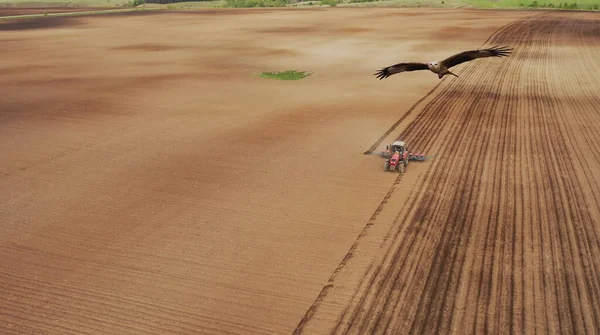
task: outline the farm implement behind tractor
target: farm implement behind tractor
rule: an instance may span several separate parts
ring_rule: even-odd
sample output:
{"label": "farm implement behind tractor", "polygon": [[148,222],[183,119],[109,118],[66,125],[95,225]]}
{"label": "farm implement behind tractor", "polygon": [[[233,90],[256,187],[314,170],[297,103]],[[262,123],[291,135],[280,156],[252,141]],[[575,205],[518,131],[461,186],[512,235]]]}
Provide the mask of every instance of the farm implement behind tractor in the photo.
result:
{"label": "farm implement behind tractor", "polygon": [[395,141],[390,145],[386,146],[386,151],[380,152],[380,156],[385,158],[384,169],[386,171],[397,171],[400,173],[406,172],[405,171],[408,166],[410,161],[425,161],[430,158],[431,158],[437,155],[427,156],[427,157],[423,154],[416,153],[412,153],[408,152],[408,148],[405,142],[401,141]]}

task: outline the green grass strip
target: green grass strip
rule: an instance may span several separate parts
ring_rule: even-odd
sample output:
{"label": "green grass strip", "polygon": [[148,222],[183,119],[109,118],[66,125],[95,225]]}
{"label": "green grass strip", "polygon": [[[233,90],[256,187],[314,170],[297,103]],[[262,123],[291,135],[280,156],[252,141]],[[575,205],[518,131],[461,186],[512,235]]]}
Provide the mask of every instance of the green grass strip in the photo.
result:
{"label": "green grass strip", "polygon": [[311,74],[305,71],[287,70],[288,71],[280,72],[263,72],[258,75],[263,78],[283,80],[299,80],[309,76]]}

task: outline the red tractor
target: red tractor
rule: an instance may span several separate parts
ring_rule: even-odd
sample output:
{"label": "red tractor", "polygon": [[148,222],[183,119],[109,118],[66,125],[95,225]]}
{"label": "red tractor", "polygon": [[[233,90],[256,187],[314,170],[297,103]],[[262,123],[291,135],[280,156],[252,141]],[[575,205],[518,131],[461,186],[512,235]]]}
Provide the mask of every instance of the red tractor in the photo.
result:
{"label": "red tractor", "polygon": [[394,141],[391,146],[386,146],[386,150],[380,154],[385,158],[384,169],[386,171],[397,171],[403,173],[407,167],[409,163],[409,154],[405,142],[401,141]]}

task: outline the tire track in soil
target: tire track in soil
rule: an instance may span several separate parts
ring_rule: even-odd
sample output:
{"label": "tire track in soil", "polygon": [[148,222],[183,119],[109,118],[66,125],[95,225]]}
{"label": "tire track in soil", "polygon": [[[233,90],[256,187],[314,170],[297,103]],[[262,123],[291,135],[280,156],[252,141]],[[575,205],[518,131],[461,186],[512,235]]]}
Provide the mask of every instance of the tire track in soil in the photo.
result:
{"label": "tire track in soil", "polygon": [[363,153],[366,155],[368,155],[375,151],[380,144],[397,128],[400,123],[406,119],[409,115],[435,92],[442,85],[447,78],[447,76],[438,82],[427,94],[420,99],[412,106],[385,132],[379,137],[376,141],[368,150]]}
{"label": "tire track in soil", "polygon": [[[392,333],[409,329],[411,333],[438,331],[462,333],[548,331],[568,334],[599,332],[600,318],[593,313],[600,305],[600,260],[593,256],[600,251],[598,232],[600,221],[597,195],[592,191],[599,188],[600,152],[600,134],[595,126],[600,121],[595,106],[600,105],[600,99],[592,89],[576,90],[582,78],[593,87],[600,87],[598,65],[598,35],[594,34],[600,22],[598,17],[587,13],[546,13],[515,21],[490,37],[489,44],[508,44],[517,48],[513,56],[502,60],[481,60],[477,66],[465,66],[460,80],[451,81],[421,111],[399,136],[421,152],[435,151],[440,154],[414,189],[419,189],[403,208],[382,250],[381,263],[372,265],[361,282],[359,289],[331,333],[341,334]],[[588,52],[576,53],[582,46]]]}
{"label": "tire track in soil", "polygon": [[328,284],[323,288],[315,301],[308,310],[304,317],[300,321],[293,333],[295,335],[302,334],[304,328],[317,311],[321,303],[325,298],[333,286],[336,276],[352,257],[354,252],[358,246],[360,239],[367,234],[368,228],[373,225],[379,214],[392,195],[396,187],[399,183],[402,175],[398,174],[392,186],[376,209],[371,217],[341,262],[328,280]]}

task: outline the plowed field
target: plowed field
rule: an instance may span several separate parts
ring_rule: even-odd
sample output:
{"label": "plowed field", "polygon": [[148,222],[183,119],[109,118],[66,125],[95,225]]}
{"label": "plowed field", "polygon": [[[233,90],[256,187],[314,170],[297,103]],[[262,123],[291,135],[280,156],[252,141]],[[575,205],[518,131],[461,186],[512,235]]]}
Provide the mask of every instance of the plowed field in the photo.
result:
{"label": "plowed field", "polygon": [[[486,60],[466,66],[459,80],[446,79],[413,113],[418,116],[400,132],[398,138],[406,141],[419,151],[439,154],[411,188],[403,189],[401,176],[394,192],[410,192],[410,198],[393,219],[392,229],[357,287],[334,289],[345,280],[343,273],[331,280],[331,286],[314,307],[321,311],[308,315],[298,330],[303,330],[311,318],[322,327],[331,321],[331,333],[339,334],[414,333],[472,334],[542,332],[569,334],[597,333],[600,328],[600,258],[596,256],[600,251],[600,150],[600,93],[600,14],[547,14],[515,21],[494,33],[484,46],[509,44],[517,49],[507,61]],[[354,253],[361,254],[360,241]]]}
{"label": "plowed field", "polygon": [[[79,334],[86,333],[151,334],[430,333],[503,333],[507,332],[594,333],[600,331],[600,206],[600,131],[600,71],[600,14],[580,12],[493,11],[342,8],[314,10],[216,10],[192,12],[116,14],[99,17],[60,17],[0,22],[0,334]],[[459,77],[440,80],[430,72],[405,73],[380,81],[371,76],[378,68],[404,60],[426,61],[444,58],[458,51],[504,43],[516,48],[511,58],[478,60],[452,69]],[[397,138],[408,142],[411,150],[439,156],[409,166],[405,175],[382,171],[382,159],[362,152],[375,152]],[[267,80],[254,75],[260,71],[307,70],[314,74],[300,81]]]}

